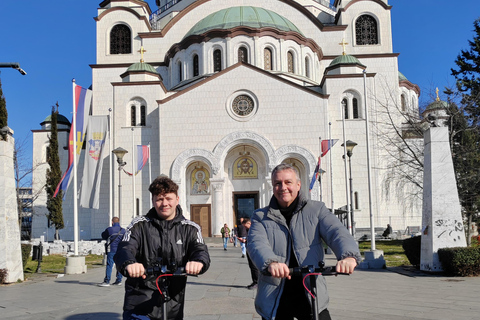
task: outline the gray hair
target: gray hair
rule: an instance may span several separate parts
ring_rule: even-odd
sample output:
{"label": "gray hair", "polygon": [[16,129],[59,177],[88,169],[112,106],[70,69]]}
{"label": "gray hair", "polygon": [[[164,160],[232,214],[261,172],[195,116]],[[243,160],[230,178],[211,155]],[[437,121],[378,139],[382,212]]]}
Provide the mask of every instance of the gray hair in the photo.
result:
{"label": "gray hair", "polygon": [[284,163],[282,163],[278,165],[272,170],[271,177],[272,183],[274,179],[274,175],[278,172],[286,170],[292,170],[295,174],[298,182],[300,179],[299,173],[297,169],[297,168],[290,164]]}

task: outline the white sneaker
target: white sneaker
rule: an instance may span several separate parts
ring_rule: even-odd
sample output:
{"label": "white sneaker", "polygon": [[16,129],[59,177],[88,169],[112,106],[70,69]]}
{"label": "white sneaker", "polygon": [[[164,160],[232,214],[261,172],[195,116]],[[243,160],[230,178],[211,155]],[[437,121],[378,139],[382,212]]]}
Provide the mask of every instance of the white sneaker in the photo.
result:
{"label": "white sneaker", "polygon": [[106,287],[110,286],[110,284],[106,282],[104,282],[97,285],[101,287]]}

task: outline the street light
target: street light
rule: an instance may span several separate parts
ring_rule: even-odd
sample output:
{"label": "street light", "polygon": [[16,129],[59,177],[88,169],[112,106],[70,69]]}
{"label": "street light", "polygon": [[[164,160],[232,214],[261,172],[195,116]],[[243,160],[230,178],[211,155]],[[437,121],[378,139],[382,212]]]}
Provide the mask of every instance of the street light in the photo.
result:
{"label": "street light", "polygon": [[15,62],[13,63],[0,63],[0,68],[12,68],[18,70],[22,75],[26,75],[27,73],[21,68],[20,67],[19,63]]}
{"label": "street light", "polygon": [[122,188],[121,181],[121,171],[123,167],[127,164],[123,159],[124,155],[129,152],[128,151],[120,147],[119,147],[111,151],[114,153],[117,158],[118,167],[119,175],[118,196],[118,216],[120,219],[121,215],[121,186]]}
{"label": "street light", "polygon": [[318,181],[320,186],[320,201],[324,202],[323,201],[322,187],[322,176],[326,171],[320,168],[319,171]]}
{"label": "street light", "polygon": [[[355,236],[354,212],[354,208],[353,187],[353,182],[352,173],[351,162],[351,158],[353,154],[353,149],[358,144],[350,140],[347,140],[345,143],[348,159],[349,157],[349,175],[350,175],[349,179],[350,183],[350,203],[351,207],[350,211],[352,230],[352,235]],[[344,144],[341,145],[344,146]]]}

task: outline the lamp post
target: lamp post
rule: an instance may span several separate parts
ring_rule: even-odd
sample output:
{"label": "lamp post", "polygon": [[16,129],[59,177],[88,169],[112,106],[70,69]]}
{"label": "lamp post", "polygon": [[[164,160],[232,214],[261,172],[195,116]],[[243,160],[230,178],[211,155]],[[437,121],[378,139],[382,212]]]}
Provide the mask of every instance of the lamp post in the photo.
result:
{"label": "lamp post", "polygon": [[358,144],[350,140],[347,140],[345,144],[346,149],[347,151],[347,155],[349,159],[349,172],[350,192],[350,207],[351,205],[350,211],[352,230],[352,235],[355,236],[354,212],[354,208],[353,187],[353,182],[352,173],[351,162],[351,158],[353,154],[353,148]]}
{"label": "lamp post", "polygon": [[118,217],[121,218],[121,186],[122,188],[121,179],[121,172],[122,168],[126,165],[126,163],[123,159],[124,155],[129,152],[128,151],[120,147],[119,147],[111,151],[114,153],[117,158],[118,167],[119,175],[118,196]]}
{"label": "lamp post", "polygon": [[322,183],[322,176],[326,171],[320,168],[319,171],[319,175],[318,180],[320,187],[320,201],[323,202]]}
{"label": "lamp post", "polygon": [[21,68],[19,63],[17,62],[11,62],[9,63],[0,63],[0,68],[12,68],[18,70],[22,75],[26,75],[27,73]]}

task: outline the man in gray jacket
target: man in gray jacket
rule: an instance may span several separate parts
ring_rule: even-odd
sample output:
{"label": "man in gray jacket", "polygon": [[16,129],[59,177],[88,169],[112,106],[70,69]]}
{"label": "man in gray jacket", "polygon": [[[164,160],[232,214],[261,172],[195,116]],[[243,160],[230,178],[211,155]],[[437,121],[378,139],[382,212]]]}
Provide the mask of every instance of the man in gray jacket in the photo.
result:
{"label": "man in gray jacket", "polygon": [[[264,320],[291,320],[295,318],[299,320],[312,320],[311,307],[306,291],[303,286],[301,277],[290,278],[289,268],[311,265],[318,266],[318,263],[324,260],[324,251],[322,240],[333,250],[337,257],[336,271],[343,273],[352,273],[360,260],[361,256],[356,242],[338,218],[329,211],[322,202],[309,200],[299,193],[301,186],[298,172],[295,167],[287,164],[280,164],[272,172],[273,196],[268,207],[257,210],[252,217],[252,224],[248,235],[247,250],[254,263],[261,272],[268,271],[272,276],[260,276],[255,303],[256,310]],[[319,313],[319,319],[326,320],[331,319],[327,309],[328,303],[328,295],[324,277],[317,277],[317,302]]]}

